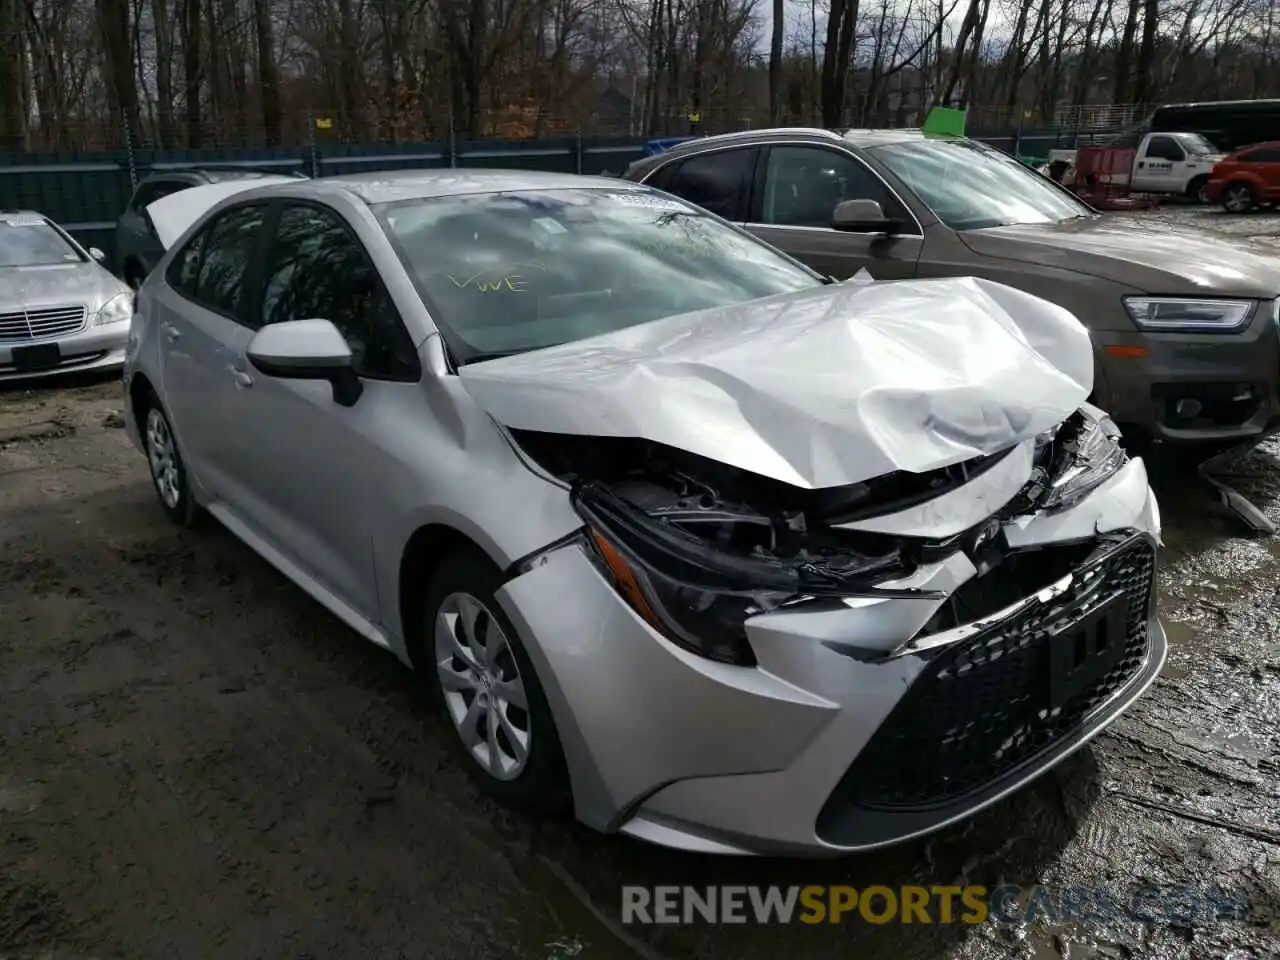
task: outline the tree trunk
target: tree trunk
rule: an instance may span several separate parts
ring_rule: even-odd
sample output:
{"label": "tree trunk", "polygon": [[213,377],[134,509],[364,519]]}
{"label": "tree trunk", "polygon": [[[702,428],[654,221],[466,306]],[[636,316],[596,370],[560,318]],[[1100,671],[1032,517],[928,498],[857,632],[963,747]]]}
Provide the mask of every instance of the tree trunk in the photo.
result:
{"label": "tree trunk", "polygon": [[[0,150],[19,151],[25,149],[26,133],[23,98],[23,71],[20,57],[10,48],[0,58]],[[19,37],[20,13],[20,0],[0,0],[0,36]]]}
{"label": "tree trunk", "polygon": [[1142,0],[1128,0],[1128,9],[1123,32],[1116,55],[1115,68],[1116,73],[1113,97],[1113,104],[1120,105],[1126,103],[1129,95],[1129,83],[1135,33]]}
{"label": "tree trunk", "polygon": [[780,122],[782,105],[781,74],[783,50],[785,10],[785,0],[772,0],[772,24],[769,69],[770,124],[776,126]]}
{"label": "tree trunk", "polygon": [[270,0],[254,0],[254,17],[257,48],[257,64],[265,142],[267,146],[276,146],[282,141],[282,114],[279,83],[279,73],[275,58]]}
{"label": "tree trunk", "polygon": [[107,86],[112,110],[123,125],[131,143],[139,143],[140,124],[137,91],[133,76],[133,53],[130,29],[131,20],[128,0],[97,0],[98,27],[103,40],[106,63]]}
{"label": "tree trunk", "polygon": [[1135,100],[1144,107],[1154,99],[1154,73],[1155,41],[1159,17],[1159,0],[1144,0],[1143,22],[1143,30],[1137,65],[1136,95]]}

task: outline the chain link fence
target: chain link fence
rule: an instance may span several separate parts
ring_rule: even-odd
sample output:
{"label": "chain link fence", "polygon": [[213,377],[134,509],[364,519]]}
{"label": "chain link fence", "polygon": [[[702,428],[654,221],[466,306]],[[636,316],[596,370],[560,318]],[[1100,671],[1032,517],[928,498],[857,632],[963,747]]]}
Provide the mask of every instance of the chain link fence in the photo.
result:
{"label": "chain link fence", "polygon": [[[0,153],[0,209],[35,209],[59,221],[82,240],[110,251],[115,222],[140,180],[156,174],[217,164],[314,177],[381,170],[475,167],[532,169],[590,175],[619,174],[645,154],[647,140],[672,136],[694,136],[767,126],[738,111],[688,112],[647,119],[621,110],[561,119],[528,107],[486,117],[477,137],[451,118],[400,117],[394,125],[344,117],[342,110],[319,108],[283,115],[277,125],[243,117],[175,117],[159,122],[150,117],[128,124],[97,119],[61,124],[57,130],[33,129],[27,137],[29,151]],[[1051,149],[1081,145],[1103,135],[1096,128],[1086,131],[1031,125],[1029,116],[1012,117],[1008,108],[970,107],[967,122],[968,133],[1016,156],[1042,159]]]}

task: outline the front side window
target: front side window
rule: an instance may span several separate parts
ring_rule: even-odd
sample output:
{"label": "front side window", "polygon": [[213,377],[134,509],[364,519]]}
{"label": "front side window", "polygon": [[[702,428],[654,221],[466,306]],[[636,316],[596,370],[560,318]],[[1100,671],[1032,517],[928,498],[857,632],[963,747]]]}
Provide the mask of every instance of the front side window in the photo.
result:
{"label": "front side window", "polygon": [[756,149],[744,149],[719,151],[692,157],[681,162],[663,187],[667,191],[731,221],[743,221],[746,217],[744,206],[748,183],[754,172]]}
{"label": "front side window", "polygon": [[822,279],[797,262],[686,202],[649,191],[582,188],[422,199],[380,205],[374,210],[458,361],[464,363],[579,340],[677,314],[723,306],[820,285]]}
{"label": "front side window", "polygon": [[903,222],[911,219],[881,180],[864,165],[846,153],[819,147],[797,146],[793,147],[774,147],[769,150],[762,209],[762,223],[782,226],[831,227],[835,206],[845,200],[866,199],[878,202],[887,217]]}
{"label": "front side window", "polygon": [[45,218],[37,215],[14,214],[10,215],[0,214],[0,268],[49,266],[84,262],[84,258],[61,231]]}
{"label": "front side window", "polygon": [[941,138],[906,141],[873,147],[870,152],[949,227],[960,230],[1017,224],[1051,223],[1079,217],[1093,217],[1092,211],[1068,192],[1006,154],[975,141]]}
{"label": "front side window", "polygon": [[1172,137],[1165,136],[1161,137],[1153,137],[1148,145],[1146,153],[1148,158],[1169,161],[1181,161],[1186,158],[1184,151]]}
{"label": "front side window", "polygon": [[306,319],[328,319],[340,330],[352,351],[356,372],[365,377],[402,380],[419,378],[420,372],[416,351],[395,307],[366,251],[335,212],[308,204],[285,207],[279,219],[265,274],[260,317],[263,325]]}
{"label": "front side window", "polygon": [[194,289],[194,298],[208,308],[232,317],[237,316],[240,294],[254,255],[266,214],[266,207],[260,203],[231,209],[220,215],[208,230],[204,245]]}

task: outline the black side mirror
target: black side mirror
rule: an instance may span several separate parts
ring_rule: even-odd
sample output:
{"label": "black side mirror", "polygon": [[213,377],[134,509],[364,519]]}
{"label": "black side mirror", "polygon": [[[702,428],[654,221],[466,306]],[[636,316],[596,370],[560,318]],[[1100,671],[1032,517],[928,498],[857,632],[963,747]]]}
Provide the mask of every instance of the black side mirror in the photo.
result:
{"label": "black side mirror", "polygon": [[854,199],[839,202],[834,209],[832,217],[832,227],[837,230],[849,232],[891,234],[899,227],[899,222],[885,216],[883,210],[878,202],[866,199]]}

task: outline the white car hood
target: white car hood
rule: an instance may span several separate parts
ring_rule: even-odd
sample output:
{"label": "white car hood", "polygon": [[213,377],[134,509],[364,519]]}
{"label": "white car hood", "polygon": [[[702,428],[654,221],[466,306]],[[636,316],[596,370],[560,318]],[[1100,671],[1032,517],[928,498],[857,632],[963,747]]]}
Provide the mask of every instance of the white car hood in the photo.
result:
{"label": "white car hood", "polygon": [[193,187],[173,193],[150,204],[146,208],[160,241],[167,250],[206,212],[223,199],[245,191],[278,182],[297,182],[296,178],[282,176],[266,175],[259,177],[231,180]]}
{"label": "white car hood", "polygon": [[1082,405],[1092,389],[1093,357],[1088,332],[1062,307],[995,282],[967,278],[866,284],[845,283],[662,319],[581,341],[460,367],[462,385],[495,419],[511,428],[588,436],[644,438],[807,489],[846,485],[898,470],[922,472],[997,451],[1054,426]]}

